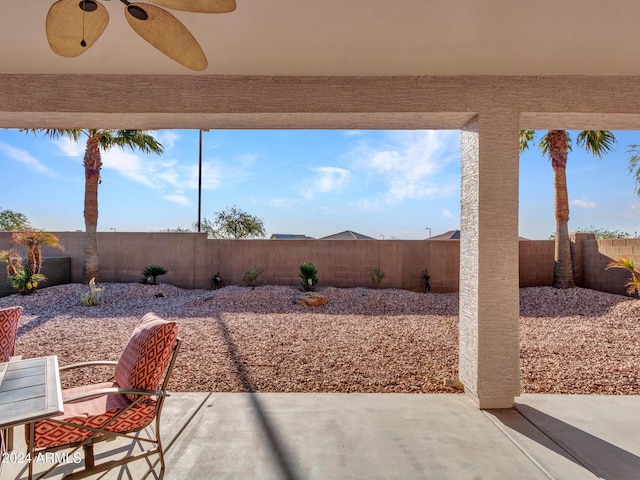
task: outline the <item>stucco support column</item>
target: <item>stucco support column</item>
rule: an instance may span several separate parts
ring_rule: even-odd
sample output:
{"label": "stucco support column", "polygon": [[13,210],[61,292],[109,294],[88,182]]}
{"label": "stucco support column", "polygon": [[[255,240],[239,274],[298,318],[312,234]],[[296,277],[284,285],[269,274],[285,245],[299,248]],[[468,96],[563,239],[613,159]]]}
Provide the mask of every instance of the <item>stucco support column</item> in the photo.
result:
{"label": "stucco support column", "polygon": [[519,260],[518,231],[519,132],[517,112],[510,111],[478,115],[463,127],[461,136],[462,158],[462,186],[460,264],[459,361],[459,377],[465,387],[466,394],[476,402],[480,408],[511,408],[520,389],[519,346]]}

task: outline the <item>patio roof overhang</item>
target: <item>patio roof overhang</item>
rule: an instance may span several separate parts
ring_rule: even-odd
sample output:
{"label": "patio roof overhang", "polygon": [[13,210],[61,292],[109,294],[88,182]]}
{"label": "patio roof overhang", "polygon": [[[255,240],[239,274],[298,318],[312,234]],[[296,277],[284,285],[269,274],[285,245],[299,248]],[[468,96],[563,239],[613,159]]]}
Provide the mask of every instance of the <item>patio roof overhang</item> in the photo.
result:
{"label": "patio roof overhang", "polygon": [[236,12],[214,16],[173,11],[202,45],[210,65],[203,72],[193,72],[167,58],[135,35],[124,19],[120,2],[104,1],[112,19],[99,42],[77,59],[59,57],[49,49],[44,30],[48,2],[9,2],[0,7],[5,22],[0,32],[0,128],[26,127],[210,128],[307,128],[462,129],[462,229],[460,333],[460,376],[470,397],[481,407],[510,407],[519,391],[518,322],[518,129],[640,129],[640,63],[638,59],[640,3],[581,0],[526,2],[502,0],[443,2],[408,0],[398,3],[376,0],[301,2],[293,0],[266,2],[239,0]]}

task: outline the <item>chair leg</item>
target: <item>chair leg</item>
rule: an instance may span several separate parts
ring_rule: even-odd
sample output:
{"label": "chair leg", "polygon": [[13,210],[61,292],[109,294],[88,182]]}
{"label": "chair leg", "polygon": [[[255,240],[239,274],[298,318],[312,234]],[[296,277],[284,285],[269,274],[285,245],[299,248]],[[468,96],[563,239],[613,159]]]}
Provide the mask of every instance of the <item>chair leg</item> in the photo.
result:
{"label": "chair leg", "polygon": [[88,469],[93,468],[95,465],[94,452],[93,444],[88,444],[83,447],[84,454],[85,460],[85,468]]}

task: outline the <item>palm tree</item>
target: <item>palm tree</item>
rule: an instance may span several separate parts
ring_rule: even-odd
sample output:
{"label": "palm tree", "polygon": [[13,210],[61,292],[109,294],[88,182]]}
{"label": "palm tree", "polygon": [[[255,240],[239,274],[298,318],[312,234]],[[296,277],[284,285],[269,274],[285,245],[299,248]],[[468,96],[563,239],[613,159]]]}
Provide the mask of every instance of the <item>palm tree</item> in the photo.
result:
{"label": "palm tree", "polygon": [[98,186],[101,181],[100,174],[102,166],[101,151],[106,151],[114,147],[127,147],[133,150],[139,150],[145,153],[163,154],[163,146],[151,135],[141,130],[74,129],[29,129],[25,131],[34,133],[43,132],[47,136],[53,139],[63,137],[67,137],[77,142],[84,134],[87,138],[83,163],[85,174],[84,216],[85,224],[85,262],[83,272],[83,282],[88,282],[91,278],[95,278],[97,282],[101,281],[98,251],[97,236],[98,206]]}
{"label": "palm tree", "polygon": [[[572,148],[571,140],[566,130],[550,130],[541,137],[538,145],[544,155],[549,155],[554,173],[555,214],[556,222],[555,249],[555,261],[553,286],[557,288],[569,288],[575,286],[570,249],[570,239],[568,230],[569,210],[566,176],[566,168],[569,152]],[[586,130],[579,132],[576,143],[579,147],[583,147],[587,152],[599,158],[613,149],[616,144],[615,135],[609,131]],[[526,150],[535,137],[535,130],[521,130],[520,135],[520,152]]]}

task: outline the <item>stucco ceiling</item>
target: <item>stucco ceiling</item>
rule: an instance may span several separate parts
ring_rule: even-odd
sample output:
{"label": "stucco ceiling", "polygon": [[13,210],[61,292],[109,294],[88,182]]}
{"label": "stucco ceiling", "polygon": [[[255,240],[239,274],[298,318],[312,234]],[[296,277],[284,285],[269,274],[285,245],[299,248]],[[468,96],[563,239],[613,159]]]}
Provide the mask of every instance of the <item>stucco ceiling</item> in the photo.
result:
{"label": "stucco ceiling", "polygon": [[234,13],[212,15],[172,11],[196,37],[208,58],[209,67],[201,73],[193,72],[169,59],[149,45],[132,31],[124,16],[124,5],[118,0],[101,0],[109,12],[110,22],[98,43],[78,58],[62,58],[50,50],[45,34],[45,17],[54,0],[23,0],[1,3],[0,74],[58,74],[62,73],[204,75],[575,75],[640,75],[640,2],[628,0],[541,0],[534,2],[519,0],[329,0],[237,0],[238,7]]}

